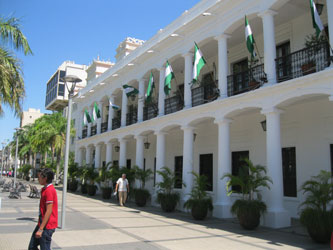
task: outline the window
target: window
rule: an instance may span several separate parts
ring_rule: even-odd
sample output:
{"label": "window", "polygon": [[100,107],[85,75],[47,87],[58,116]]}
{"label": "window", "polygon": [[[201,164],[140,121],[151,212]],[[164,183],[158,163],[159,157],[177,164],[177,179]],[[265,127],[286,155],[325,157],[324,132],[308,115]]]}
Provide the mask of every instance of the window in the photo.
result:
{"label": "window", "polygon": [[206,191],[213,191],[213,154],[203,154],[201,155],[200,156],[200,167],[199,174],[207,176],[207,184]]}
{"label": "window", "polygon": [[126,167],[127,169],[131,169],[131,159],[127,159],[126,163]]}
{"label": "window", "polygon": [[283,180],[284,196],[289,197],[297,197],[297,193],[296,172],[296,148],[294,147],[290,147],[286,148],[282,148],[282,160],[283,176]]}
{"label": "window", "polygon": [[175,159],[175,165],[174,172],[177,179],[175,183],[174,188],[182,188],[182,180],[183,164],[183,156],[176,156]]}
{"label": "window", "polygon": [[290,42],[288,41],[281,44],[276,47],[276,58],[278,58],[276,62],[277,66],[277,75],[278,81],[283,81],[291,78],[291,71],[292,67],[290,57],[288,56],[290,53]]}
{"label": "window", "polygon": [[333,177],[333,144],[331,144],[330,147],[331,151],[330,149],[331,153],[331,174]]}
{"label": "window", "polygon": [[58,95],[60,96],[64,96],[64,84],[59,84],[58,91]]}
{"label": "window", "polygon": [[146,159],[144,158],[143,170],[145,171],[146,169]]}
{"label": "window", "polygon": [[113,166],[114,166],[118,167],[119,165],[119,164],[118,160],[114,160],[113,162]]}
{"label": "window", "polygon": [[246,87],[246,83],[248,82],[249,75],[248,77],[248,60],[247,58],[245,59],[233,64],[232,66],[233,76],[233,84],[232,91],[237,94],[242,92]]}
{"label": "window", "polygon": [[61,70],[59,71],[60,73],[59,81],[62,82],[64,82],[60,79],[63,78],[66,74],[66,72]]}
{"label": "window", "polygon": [[[236,152],[232,152],[232,175],[234,176],[238,176],[239,174],[239,169],[247,163],[243,160],[245,159],[249,159],[249,151],[238,151]],[[232,186],[232,190],[236,192],[241,192],[241,189],[239,185],[235,186]]]}

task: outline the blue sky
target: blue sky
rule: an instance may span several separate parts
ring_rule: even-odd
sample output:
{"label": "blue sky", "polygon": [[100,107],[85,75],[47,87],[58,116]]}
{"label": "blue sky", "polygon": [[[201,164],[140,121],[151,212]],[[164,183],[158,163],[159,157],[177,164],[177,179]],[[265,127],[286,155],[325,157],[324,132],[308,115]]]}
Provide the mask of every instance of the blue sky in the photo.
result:
{"label": "blue sky", "polygon": [[[43,112],[47,112],[44,107],[46,83],[63,61],[70,60],[76,63],[89,65],[98,56],[103,60],[109,60],[114,61],[115,50],[121,41],[128,37],[133,37],[144,40],[149,40],[160,29],[166,26],[178,17],[185,11],[193,7],[200,0],[170,0],[166,1],[154,0],[60,0],[53,1],[36,0],[0,0],[0,12],[2,17],[14,16],[21,19],[21,28],[28,40],[34,56],[24,56],[20,53],[16,53],[23,64],[26,97],[24,101],[24,110],[31,108],[39,109]],[[20,121],[8,107],[4,107],[5,114],[0,119],[0,143],[7,139],[12,139],[14,128],[19,126]]]}

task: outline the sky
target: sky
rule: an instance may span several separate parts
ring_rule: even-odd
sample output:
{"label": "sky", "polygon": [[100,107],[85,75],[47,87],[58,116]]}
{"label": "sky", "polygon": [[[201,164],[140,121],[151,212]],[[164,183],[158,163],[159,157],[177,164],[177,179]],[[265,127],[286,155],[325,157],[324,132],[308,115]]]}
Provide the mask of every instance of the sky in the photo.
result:
{"label": "sky", "polygon": [[[17,57],[21,60],[23,69],[26,94],[23,105],[23,110],[30,108],[40,109],[43,113],[51,113],[45,110],[46,83],[59,66],[66,60],[74,61],[75,63],[88,65],[99,56],[100,60],[110,60],[115,63],[115,51],[119,44],[127,37],[132,37],[144,40],[148,40],[156,34],[158,30],[165,27],[181,15],[184,11],[192,8],[200,0],[171,0],[165,1],[155,0],[49,0],[0,0],[0,17],[15,17],[20,19],[21,30],[26,37],[34,55],[25,56],[20,52],[16,52]],[[20,120],[9,107],[4,106],[4,114],[0,119],[0,143],[8,139],[12,140],[14,129],[20,125]]]}

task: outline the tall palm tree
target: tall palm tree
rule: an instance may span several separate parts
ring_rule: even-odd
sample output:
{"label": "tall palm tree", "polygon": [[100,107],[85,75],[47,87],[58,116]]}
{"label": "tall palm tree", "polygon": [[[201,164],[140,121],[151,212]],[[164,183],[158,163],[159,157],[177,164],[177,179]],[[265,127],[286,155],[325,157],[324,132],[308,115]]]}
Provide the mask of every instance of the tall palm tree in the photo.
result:
{"label": "tall palm tree", "polygon": [[6,45],[12,47],[17,51],[23,51],[24,55],[32,54],[30,47],[26,38],[20,30],[19,19],[13,17],[9,18],[0,17],[0,116],[3,115],[3,110],[2,105],[5,104],[12,108],[15,112],[16,116],[20,114],[22,110],[22,106],[23,98],[25,94],[24,83],[23,79],[22,74],[21,62],[15,56],[13,52],[9,49],[4,46]]}

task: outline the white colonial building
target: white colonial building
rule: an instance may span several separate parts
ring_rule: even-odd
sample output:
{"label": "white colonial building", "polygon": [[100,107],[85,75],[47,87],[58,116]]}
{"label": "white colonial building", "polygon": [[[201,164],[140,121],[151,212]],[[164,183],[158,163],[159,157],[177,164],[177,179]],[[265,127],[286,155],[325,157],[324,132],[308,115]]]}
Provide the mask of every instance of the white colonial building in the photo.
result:
{"label": "white colonial building", "polygon": [[[142,43],[131,51],[123,42],[118,50],[119,58],[114,66],[89,82],[76,96],[74,117],[77,129],[76,160],[80,165],[87,163],[97,167],[109,162],[129,167],[134,165],[155,171],[154,179],[148,183],[148,187],[154,194],[154,183],[159,182],[161,177],[155,172],[165,166],[172,168],[188,186],[179,189],[182,195],[182,205],[191,189],[193,178],[190,172],[194,171],[208,176],[211,187],[210,193],[214,202],[213,215],[220,218],[231,218],[230,207],[237,195],[227,196],[225,181],[220,179],[225,172],[237,174],[240,157],[249,157],[254,163],[266,166],[273,183],[270,190],[263,190],[263,198],[269,209],[263,220],[264,225],[276,228],[289,226],[291,217],[298,217],[298,207],[305,197],[299,190],[303,182],[323,170],[332,171],[333,135],[333,69],[330,65],[330,49],[326,42],[313,47],[304,48],[307,35],[314,33],[308,0],[206,0],[200,2],[146,42],[133,39],[127,43]],[[245,43],[244,20],[245,14],[249,20],[261,60],[249,68],[248,63],[250,56]],[[201,71],[198,84],[189,84],[192,79],[194,41],[198,44],[207,63]],[[333,1],[322,1],[324,7],[320,17],[328,33],[333,34]],[[166,97],[163,90],[166,60],[170,63],[175,74],[170,95]],[[92,114],[95,101],[99,106],[101,117],[96,123],[83,128],[82,121],[85,109]],[[151,71],[156,83],[153,103],[145,104],[144,97]],[[134,99],[128,98],[121,87],[125,84],[138,88],[139,94]],[[113,104],[120,106],[120,112],[108,107],[110,98]],[[126,53],[120,48],[127,48]],[[333,48],[332,37],[330,43]]]}

